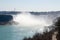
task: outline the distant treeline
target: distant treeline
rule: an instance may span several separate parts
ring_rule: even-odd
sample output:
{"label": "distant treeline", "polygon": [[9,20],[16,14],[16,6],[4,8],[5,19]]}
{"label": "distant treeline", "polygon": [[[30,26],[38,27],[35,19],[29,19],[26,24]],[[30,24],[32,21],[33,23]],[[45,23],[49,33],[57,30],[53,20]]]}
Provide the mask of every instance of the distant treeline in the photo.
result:
{"label": "distant treeline", "polygon": [[60,14],[60,11],[52,11],[50,12],[29,12],[33,15],[41,15],[52,14]]}
{"label": "distant treeline", "polygon": [[22,12],[16,11],[0,11],[0,15],[3,14],[1,15],[12,14],[17,14]]}
{"label": "distant treeline", "polygon": [[[28,12],[31,13],[33,15],[41,15],[52,14],[57,14],[55,13],[60,14],[60,11],[56,11],[44,12],[35,12],[31,11],[33,12]],[[14,14],[21,13],[21,11],[0,11],[0,14]]]}

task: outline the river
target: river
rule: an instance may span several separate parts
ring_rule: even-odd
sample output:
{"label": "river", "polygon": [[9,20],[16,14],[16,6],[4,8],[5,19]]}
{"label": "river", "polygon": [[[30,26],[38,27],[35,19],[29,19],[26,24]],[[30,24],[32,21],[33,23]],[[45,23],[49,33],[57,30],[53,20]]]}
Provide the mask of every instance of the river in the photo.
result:
{"label": "river", "polygon": [[[21,14],[20,14],[14,17],[16,18],[12,19],[20,24],[16,25],[0,25],[0,40],[23,40],[24,37],[31,37],[37,32],[38,32],[42,33],[46,27],[48,30],[48,26],[52,24],[52,20],[56,17],[53,15],[42,15],[36,16],[38,15],[32,15],[24,13],[23,13]],[[57,16],[58,16],[58,15],[57,14]]]}

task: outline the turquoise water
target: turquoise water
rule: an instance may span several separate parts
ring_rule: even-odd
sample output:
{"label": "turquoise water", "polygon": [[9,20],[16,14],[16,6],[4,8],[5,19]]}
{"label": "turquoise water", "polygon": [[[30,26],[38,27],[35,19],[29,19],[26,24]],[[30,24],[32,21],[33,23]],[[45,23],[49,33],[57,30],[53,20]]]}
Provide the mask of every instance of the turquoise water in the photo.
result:
{"label": "turquoise water", "polygon": [[0,40],[21,40],[25,37],[29,37],[30,36],[31,37],[34,33],[35,32],[32,28],[26,27],[21,27],[9,25],[4,25],[2,26],[1,24],[0,29]]}
{"label": "turquoise water", "polygon": [[[40,15],[41,16],[29,15],[29,14],[22,14],[17,16],[17,20],[15,19],[15,21],[20,22],[20,24],[21,26],[18,26],[18,25],[0,25],[0,40],[23,40],[24,37],[32,37],[36,32],[40,32],[40,33],[43,32],[42,30],[47,27],[44,26],[45,24],[49,25],[49,24],[52,24],[52,21],[55,18],[55,15],[54,16],[53,15]],[[36,19],[38,19],[37,21]],[[37,26],[36,24],[38,24]],[[26,25],[27,27],[25,27]],[[56,17],[57,17],[58,15]],[[42,20],[40,21],[40,20]],[[34,26],[32,27],[32,26]],[[41,28],[41,27],[43,27]],[[46,20],[45,20],[46,19]],[[46,21],[46,22],[45,22]],[[43,28],[43,29],[42,28]],[[45,31],[45,30],[44,31]]]}

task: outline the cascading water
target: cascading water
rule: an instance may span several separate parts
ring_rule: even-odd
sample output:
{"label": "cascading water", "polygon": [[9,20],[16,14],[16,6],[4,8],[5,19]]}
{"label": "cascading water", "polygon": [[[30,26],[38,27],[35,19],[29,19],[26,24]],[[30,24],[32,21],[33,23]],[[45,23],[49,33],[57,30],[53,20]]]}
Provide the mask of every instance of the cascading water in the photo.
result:
{"label": "cascading water", "polygon": [[[0,36],[1,34],[0,39],[1,40],[21,40],[25,37],[31,37],[37,32],[42,33],[47,29],[49,32],[50,30],[48,27],[53,24],[53,20],[57,17],[60,16],[59,14],[55,16],[55,13],[53,16],[52,14],[46,15],[45,14],[41,15],[33,15],[28,12],[26,13],[27,12],[23,12],[21,13],[16,15],[12,15],[13,17],[12,23],[14,24],[10,25],[6,25],[5,27],[5,25],[1,27],[0,25]],[[16,26],[16,24],[17,24],[17,25]],[[5,39],[3,39],[3,38],[4,38]]]}
{"label": "cascading water", "polygon": [[25,12],[21,12],[23,13],[18,14],[15,16],[14,17],[13,21],[17,22],[20,27],[27,27],[35,29],[42,32],[45,28],[49,28],[47,27],[52,24],[52,20],[50,19],[49,19],[48,15],[38,15],[40,16],[33,15],[27,12],[28,13]]}

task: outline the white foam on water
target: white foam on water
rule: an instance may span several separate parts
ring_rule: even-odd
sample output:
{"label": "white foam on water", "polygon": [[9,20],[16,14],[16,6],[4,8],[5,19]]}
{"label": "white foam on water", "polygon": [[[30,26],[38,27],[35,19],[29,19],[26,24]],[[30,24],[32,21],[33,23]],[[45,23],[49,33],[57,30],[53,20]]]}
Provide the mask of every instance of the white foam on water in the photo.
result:
{"label": "white foam on water", "polygon": [[[43,32],[46,27],[47,29],[49,25],[52,25],[52,20],[47,16],[49,15],[42,15],[36,16],[29,13],[24,12],[20,14],[18,14],[15,16],[14,17],[13,21],[17,22],[19,24],[16,26],[20,27],[26,27],[33,28],[35,30]],[[20,26],[18,26],[18,25],[19,25]]]}
{"label": "white foam on water", "polygon": [[20,26],[26,26],[30,27],[35,26],[46,26],[51,25],[47,23],[45,19],[41,19],[41,18],[42,17],[38,18],[35,16],[33,16],[29,13],[23,13],[16,15],[16,16],[13,20],[19,23]]}

